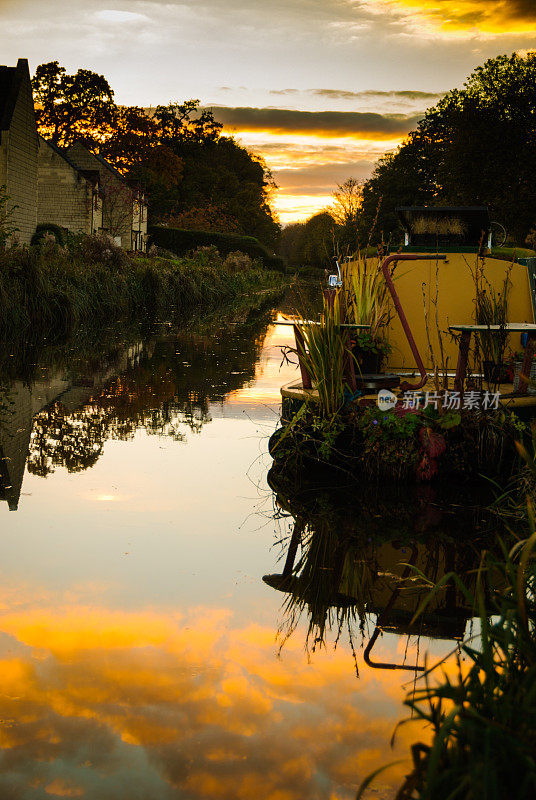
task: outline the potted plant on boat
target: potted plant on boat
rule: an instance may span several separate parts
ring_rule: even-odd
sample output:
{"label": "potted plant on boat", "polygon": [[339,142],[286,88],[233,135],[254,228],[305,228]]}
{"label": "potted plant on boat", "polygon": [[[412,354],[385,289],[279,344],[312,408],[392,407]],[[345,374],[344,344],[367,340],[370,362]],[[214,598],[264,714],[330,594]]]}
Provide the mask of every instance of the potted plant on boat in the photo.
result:
{"label": "potted plant on boat", "polygon": [[353,352],[358,362],[361,373],[368,375],[377,375],[381,373],[391,351],[391,346],[387,340],[368,331],[360,331],[354,335],[354,343]]}

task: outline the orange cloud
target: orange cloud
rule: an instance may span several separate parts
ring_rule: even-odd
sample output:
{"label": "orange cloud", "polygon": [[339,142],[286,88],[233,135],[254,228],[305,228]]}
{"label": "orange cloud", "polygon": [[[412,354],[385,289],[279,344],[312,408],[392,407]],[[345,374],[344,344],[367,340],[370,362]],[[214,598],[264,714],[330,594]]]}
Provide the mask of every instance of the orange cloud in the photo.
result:
{"label": "orange cloud", "polygon": [[536,7],[533,0],[438,0],[388,0],[369,0],[368,6],[379,11],[392,7],[398,10],[409,11],[443,31],[451,34],[475,30],[487,34],[496,34],[529,33],[536,31]]}
{"label": "orange cloud", "polygon": [[46,794],[55,796],[56,797],[80,797],[84,795],[84,789],[81,787],[73,786],[63,779],[58,778],[53,780],[50,784],[45,787]]}
{"label": "orange cloud", "polygon": [[262,157],[271,170],[278,189],[270,200],[283,224],[307,218],[328,206],[333,200],[330,194],[349,177],[365,179],[372,173],[375,161],[387,151],[393,150],[402,141],[403,135],[390,139],[359,138],[318,135],[313,132],[309,134],[287,134],[283,138],[272,131],[246,132],[242,130],[237,134],[242,144]]}

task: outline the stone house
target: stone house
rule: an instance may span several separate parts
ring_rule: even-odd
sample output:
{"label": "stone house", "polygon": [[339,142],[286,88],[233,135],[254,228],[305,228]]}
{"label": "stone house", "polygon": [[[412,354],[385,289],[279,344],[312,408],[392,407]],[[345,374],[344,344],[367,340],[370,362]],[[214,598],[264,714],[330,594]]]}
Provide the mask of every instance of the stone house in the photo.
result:
{"label": "stone house", "polygon": [[0,66],[0,187],[4,186],[8,198],[7,210],[13,209],[8,223],[17,229],[14,235],[21,243],[28,244],[36,229],[38,196],[37,185],[38,159],[38,140],[31,83],[27,59],[19,59],[16,67]]}
{"label": "stone house", "polygon": [[81,142],[77,142],[65,150],[66,157],[79,169],[85,171],[98,171],[102,199],[102,224],[101,231],[107,233],[124,249],[131,250],[145,251],[147,247],[147,204],[145,196],[141,188],[130,182],[117,170],[102,157],[92,152]]}
{"label": "stone house", "polygon": [[103,228],[102,215],[103,205],[100,188],[100,171],[80,169],[70,160],[65,151],[39,136],[38,167],[38,199],[37,224],[53,223],[76,233],[91,234],[98,233]]}

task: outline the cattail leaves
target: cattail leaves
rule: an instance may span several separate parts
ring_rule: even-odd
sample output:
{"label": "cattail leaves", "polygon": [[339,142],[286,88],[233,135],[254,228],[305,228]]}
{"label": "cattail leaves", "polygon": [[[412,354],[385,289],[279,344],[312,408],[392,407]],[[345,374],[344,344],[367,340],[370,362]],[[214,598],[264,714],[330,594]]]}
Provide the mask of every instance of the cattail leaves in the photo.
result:
{"label": "cattail leaves", "polygon": [[346,335],[340,326],[341,320],[340,292],[335,295],[333,304],[325,301],[321,324],[309,324],[304,321],[298,321],[297,324],[303,338],[304,346],[297,345],[297,351],[301,361],[307,370],[318,393],[321,409],[327,418],[335,416],[341,409],[344,403],[344,367],[348,352],[346,341]]}
{"label": "cattail leaves", "polygon": [[370,335],[373,340],[379,337],[381,328],[387,326],[391,318],[390,294],[383,274],[378,263],[372,264],[366,259],[358,259],[345,265],[343,271],[343,281],[346,291],[346,303],[348,319],[357,324],[365,324],[370,325]]}

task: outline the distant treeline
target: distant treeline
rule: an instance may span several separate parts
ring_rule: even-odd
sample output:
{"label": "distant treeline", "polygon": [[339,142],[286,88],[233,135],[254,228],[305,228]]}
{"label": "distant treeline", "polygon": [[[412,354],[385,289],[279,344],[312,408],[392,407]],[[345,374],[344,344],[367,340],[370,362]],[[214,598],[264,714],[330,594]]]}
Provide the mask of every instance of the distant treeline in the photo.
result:
{"label": "distant treeline", "polygon": [[473,72],[461,89],[452,90],[424,115],[416,130],[412,132],[394,154],[389,154],[380,159],[371,178],[364,183],[360,236],[364,238],[372,226],[381,200],[376,229],[390,235],[397,227],[395,207],[401,205],[488,205],[492,218],[505,227],[513,244],[533,246],[536,229],[536,51],[523,55],[504,55],[489,60]]}
{"label": "distant treeline", "polygon": [[255,237],[273,252],[278,242],[280,227],[272,215],[269,202],[273,184],[271,174],[262,160],[239,145],[232,137],[222,136],[222,125],[216,121],[210,111],[200,111],[198,100],[159,106],[151,113],[140,107],[120,107],[114,101],[114,94],[105,77],[89,70],[81,70],[70,76],[57,60],[38,66],[33,81],[39,132],[60,148],[82,139],[88,147],[108,160],[125,175],[143,185],[150,197],[150,222],[182,228],[228,232]]}

